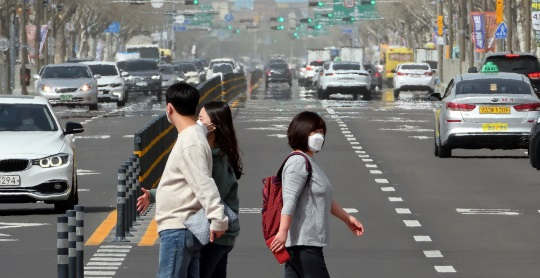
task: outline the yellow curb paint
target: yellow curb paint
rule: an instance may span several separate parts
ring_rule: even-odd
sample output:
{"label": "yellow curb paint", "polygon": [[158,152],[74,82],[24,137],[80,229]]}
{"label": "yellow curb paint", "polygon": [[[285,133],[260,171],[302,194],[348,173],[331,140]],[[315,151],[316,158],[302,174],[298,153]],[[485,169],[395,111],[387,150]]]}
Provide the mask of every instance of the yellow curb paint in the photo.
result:
{"label": "yellow curb paint", "polygon": [[153,246],[155,243],[158,237],[157,228],[157,224],[155,220],[156,219],[152,219],[144,235],[141,239],[138,245],[139,246]]}
{"label": "yellow curb paint", "polygon": [[113,210],[108,216],[94,232],[90,238],[86,241],[85,246],[91,246],[100,245],[110,233],[113,227],[115,227],[117,220],[117,210]]}

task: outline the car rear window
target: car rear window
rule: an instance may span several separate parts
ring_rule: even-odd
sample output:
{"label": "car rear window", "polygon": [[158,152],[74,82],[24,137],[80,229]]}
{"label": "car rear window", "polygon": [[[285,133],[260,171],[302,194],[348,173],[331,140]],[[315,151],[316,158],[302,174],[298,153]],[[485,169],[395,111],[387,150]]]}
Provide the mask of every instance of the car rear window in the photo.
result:
{"label": "car rear window", "polygon": [[117,76],[118,74],[116,67],[113,65],[89,65],[90,68],[93,74],[98,74],[102,76]]}
{"label": "car rear window", "polygon": [[173,74],[174,72],[174,67],[172,66],[160,66],[160,70],[161,70],[163,74]]}
{"label": "car rear window", "polygon": [[276,63],[274,64],[270,64],[270,66],[269,67],[273,69],[286,69],[288,68],[288,64],[282,63]]}
{"label": "car rear window", "polygon": [[427,65],[414,65],[410,64],[408,65],[403,65],[402,64],[401,69],[406,70],[430,70],[430,67]]}
{"label": "car rear window", "polygon": [[321,66],[326,62],[324,61],[312,61],[311,63],[310,61],[310,66]]}
{"label": "car rear window", "polygon": [[183,63],[185,64],[176,64],[176,65],[179,69],[181,71],[185,73],[186,72],[193,72],[197,71],[197,68],[195,64],[187,63]]}
{"label": "car rear window", "polygon": [[334,70],[359,70],[361,69],[361,65],[359,64],[344,64],[338,63],[340,64],[334,64],[333,67]]}
{"label": "car rear window", "polygon": [[528,83],[520,80],[500,79],[478,79],[474,80],[468,80],[462,81],[456,84],[456,95],[473,94],[523,94],[528,95],[532,94],[532,89]]}
{"label": "car rear window", "polygon": [[537,58],[533,56],[527,55],[516,55],[511,57],[506,55],[504,56],[492,56],[486,58],[486,62],[493,62],[498,67],[499,71],[504,72],[516,72],[520,73],[527,72],[536,72],[540,71],[540,64]]}
{"label": "car rear window", "polygon": [[232,73],[233,71],[232,66],[229,64],[217,64],[212,67],[212,71],[215,73]]}

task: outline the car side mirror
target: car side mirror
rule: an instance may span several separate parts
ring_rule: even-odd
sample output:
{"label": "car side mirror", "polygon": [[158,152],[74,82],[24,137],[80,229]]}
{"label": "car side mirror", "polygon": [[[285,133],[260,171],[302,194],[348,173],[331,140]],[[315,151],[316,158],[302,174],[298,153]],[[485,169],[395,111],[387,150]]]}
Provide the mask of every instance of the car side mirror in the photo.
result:
{"label": "car side mirror", "polygon": [[373,73],[373,70],[369,69],[367,70],[370,75],[374,74]]}
{"label": "car side mirror", "polygon": [[437,73],[437,69],[432,69],[433,74],[434,73]]}
{"label": "car side mirror", "polygon": [[428,95],[428,100],[431,101],[438,101],[442,100],[442,97],[440,93],[433,93]]}
{"label": "car side mirror", "polygon": [[35,74],[31,76],[35,79],[40,79],[40,75],[36,74]]}
{"label": "car side mirror", "polygon": [[98,74],[97,74],[95,75],[94,76],[95,79],[100,79],[102,76]]}
{"label": "car side mirror", "polygon": [[396,70],[394,69],[390,71],[392,72],[390,73],[396,73]]}
{"label": "car side mirror", "polygon": [[124,71],[122,71],[121,74],[122,78],[123,77],[129,76],[129,73]]}
{"label": "car side mirror", "polygon": [[79,123],[71,122],[67,122],[66,124],[66,128],[64,132],[65,135],[71,134],[75,134],[84,132],[84,130],[83,126]]}
{"label": "car side mirror", "polygon": [[478,71],[479,70],[475,67],[471,67],[468,69],[468,73],[477,73]]}

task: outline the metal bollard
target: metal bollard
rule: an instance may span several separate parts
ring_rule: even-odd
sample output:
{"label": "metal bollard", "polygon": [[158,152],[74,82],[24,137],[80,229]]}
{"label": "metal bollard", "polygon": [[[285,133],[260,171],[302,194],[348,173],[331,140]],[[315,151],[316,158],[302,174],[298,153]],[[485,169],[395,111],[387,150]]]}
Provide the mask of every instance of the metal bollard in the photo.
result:
{"label": "metal bollard", "polygon": [[68,219],[66,215],[58,215],[57,232],[57,270],[58,278],[68,278],[68,262],[69,264],[68,255]]}
{"label": "metal bollard", "polygon": [[76,220],[75,218],[77,213],[73,210],[67,210],[66,214],[68,218],[68,247],[69,263],[68,270],[70,278],[75,278],[76,272]]}
{"label": "metal bollard", "polygon": [[124,237],[126,236],[125,225],[125,221],[126,191],[126,168],[123,164],[118,171],[117,199],[117,214],[116,237],[112,242],[130,242]]}
{"label": "metal bollard", "polygon": [[77,260],[76,265],[76,278],[84,278],[84,206],[80,205],[75,205],[76,218],[75,216],[76,222],[76,256]]}
{"label": "metal bollard", "polygon": [[131,176],[132,170],[132,163],[129,161],[125,163],[127,171],[126,172],[126,205],[125,224],[126,236],[132,237],[131,231],[134,231],[131,220],[132,209],[131,204],[133,197],[131,190],[131,186],[130,186],[132,175]]}

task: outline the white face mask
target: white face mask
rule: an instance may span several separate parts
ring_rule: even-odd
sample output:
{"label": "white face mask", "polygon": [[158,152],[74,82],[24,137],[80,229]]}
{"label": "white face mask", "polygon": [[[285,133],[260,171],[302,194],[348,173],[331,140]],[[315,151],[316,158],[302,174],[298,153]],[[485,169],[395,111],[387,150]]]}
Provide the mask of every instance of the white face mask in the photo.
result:
{"label": "white face mask", "polygon": [[208,130],[208,127],[214,124],[205,125],[201,120],[197,120],[197,122],[196,123],[202,127],[204,132],[207,133],[212,131],[215,129],[211,130]]}
{"label": "white face mask", "polygon": [[308,145],[311,151],[315,152],[319,152],[321,149],[325,139],[324,140],[324,136],[320,133],[316,133],[314,134],[309,136],[308,139]]}

